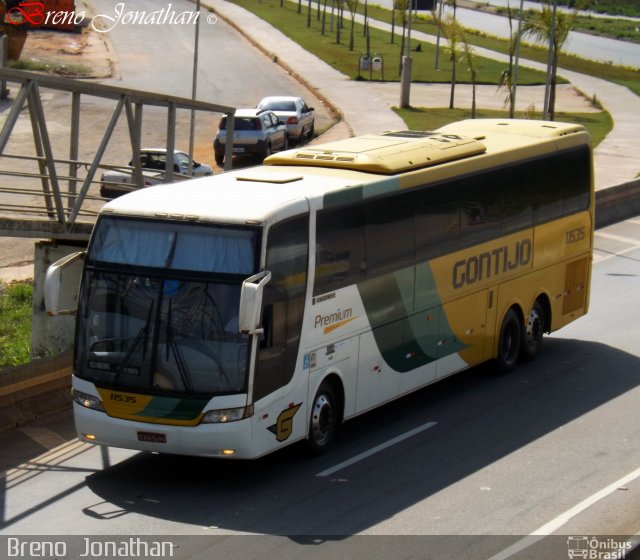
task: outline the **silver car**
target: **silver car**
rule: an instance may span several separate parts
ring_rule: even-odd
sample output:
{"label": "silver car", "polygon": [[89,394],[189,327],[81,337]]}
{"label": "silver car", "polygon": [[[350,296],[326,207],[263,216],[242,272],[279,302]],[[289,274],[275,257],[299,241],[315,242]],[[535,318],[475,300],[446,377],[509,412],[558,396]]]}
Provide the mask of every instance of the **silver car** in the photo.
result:
{"label": "silver car", "polygon": [[291,96],[270,96],[262,99],[257,106],[258,109],[267,109],[273,111],[278,117],[286,123],[289,139],[296,142],[300,142],[312,139],[315,131],[314,124],[314,108],[308,106],[302,98]]}
{"label": "silver car", "polygon": [[[287,129],[283,121],[279,120],[274,112],[268,110],[248,109],[238,109],[234,116],[233,146],[232,150],[234,155],[250,155],[257,156],[263,159],[275,151],[288,149],[288,138]],[[224,160],[226,139],[226,130],[227,118],[223,117],[220,122],[218,131],[214,140],[214,154],[216,163],[221,166]]]}

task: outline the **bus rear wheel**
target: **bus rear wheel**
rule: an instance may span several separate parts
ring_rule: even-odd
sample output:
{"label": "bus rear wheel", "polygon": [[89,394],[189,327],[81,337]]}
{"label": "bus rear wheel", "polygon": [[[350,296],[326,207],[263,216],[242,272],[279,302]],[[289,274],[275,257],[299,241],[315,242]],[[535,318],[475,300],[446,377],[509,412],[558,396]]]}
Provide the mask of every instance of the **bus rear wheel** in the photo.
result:
{"label": "bus rear wheel", "polygon": [[532,307],[524,326],[524,331],[522,339],[521,354],[522,358],[528,361],[533,360],[537,355],[541,348],[543,340],[543,335],[545,328],[546,320],[544,307],[538,299]]}
{"label": "bus rear wheel", "polygon": [[332,444],[337,430],[339,416],[336,404],[337,402],[335,394],[331,384],[325,381],[320,386],[313,400],[311,414],[307,444],[307,449],[310,454],[314,456],[324,453]]}
{"label": "bus rear wheel", "polygon": [[512,307],[504,317],[499,333],[498,348],[496,362],[500,370],[504,373],[506,373],[514,369],[517,364],[521,349],[522,329],[520,317]]}

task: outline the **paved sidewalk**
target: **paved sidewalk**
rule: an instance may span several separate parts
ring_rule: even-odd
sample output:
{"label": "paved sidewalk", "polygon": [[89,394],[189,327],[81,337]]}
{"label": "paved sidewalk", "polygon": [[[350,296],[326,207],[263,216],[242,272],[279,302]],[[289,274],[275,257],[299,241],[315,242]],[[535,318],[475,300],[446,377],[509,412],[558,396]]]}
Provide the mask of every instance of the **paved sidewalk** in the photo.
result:
{"label": "paved sidewalk", "polygon": [[[284,66],[315,93],[323,98],[341,113],[345,121],[343,125],[334,128],[323,140],[350,134],[358,135],[394,129],[405,129],[406,125],[390,107],[400,105],[400,83],[357,82],[338,72],[264,21],[238,6],[222,0],[206,0],[205,4],[214,9],[216,14],[234,26],[255,44]],[[640,172],[640,159],[635,141],[640,125],[640,98],[621,86],[582,74],[560,69],[560,74],[569,80],[574,87],[559,87],[556,110],[586,111],[593,110],[588,99],[595,97],[613,117],[615,127],[595,151],[596,189],[598,190],[635,180]],[[411,106],[448,107],[449,85],[411,84]],[[517,110],[524,111],[532,104],[539,109],[543,106],[544,87],[519,87],[517,93]],[[500,108],[504,102],[504,93],[493,86],[483,86],[478,90],[478,106]],[[456,89],[457,107],[469,106],[470,86],[458,85]],[[506,56],[490,50],[475,48],[478,55],[506,61]],[[434,43],[435,37],[414,31],[411,38]],[[520,60],[522,66],[546,70],[545,66],[536,62]],[[371,21],[371,25],[383,29],[391,29],[386,23]]]}

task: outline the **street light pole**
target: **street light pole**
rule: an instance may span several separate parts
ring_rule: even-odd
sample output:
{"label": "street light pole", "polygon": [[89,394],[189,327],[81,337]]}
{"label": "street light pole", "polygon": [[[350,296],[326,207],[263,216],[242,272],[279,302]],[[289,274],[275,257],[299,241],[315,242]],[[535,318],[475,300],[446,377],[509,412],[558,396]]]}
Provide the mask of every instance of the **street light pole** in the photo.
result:
{"label": "street light pole", "polygon": [[408,30],[407,39],[406,54],[402,59],[401,83],[400,106],[402,108],[406,108],[410,107],[410,97],[411,69],[412,61],[410,55],[411,25],[412,13],[414,0],[409,0],[408,10],[409,14]]}
{"label": "street light pole", "polygon": [[[199,39],[200,17],[200,0],[197,0],[196,5],[196,11],[197,15],[195,33],[195,39],[193,63],[191,100],[196,100],[197,82],[198,59]],[[192,108],[190,118],[189,141],[189,157],[188,174],[191,175],[193,171],[194,132],[195,126],[195,110]]]}

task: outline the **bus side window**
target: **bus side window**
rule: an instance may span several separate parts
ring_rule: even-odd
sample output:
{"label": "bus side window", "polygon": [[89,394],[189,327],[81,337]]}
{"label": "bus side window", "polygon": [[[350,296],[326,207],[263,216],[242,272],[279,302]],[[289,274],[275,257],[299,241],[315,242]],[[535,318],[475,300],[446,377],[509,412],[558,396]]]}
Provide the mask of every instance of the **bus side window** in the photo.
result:
{"label": "bus side window", "polygon": [[416,202],[415,226],[416,244],[416,260],[420,263],[460,248],[460,212],[452,193],[453,186],[447,183],[422,189]]}
{"label": "bus side window", "polygon": [[357,206],[334,209],[319,212],[317,216],[317,238],[315,280],[313,294],[317,295],[329,292],[348,285],[358,283],[367,272],[367,265],[365,253],[364,218],[362,204]]}
{"label": "bus side window", "polygon": [[377,276],[414,265],[415,259],[414,209],[412,195],[404,197],[387,197],[367,203],[365,207],[365,231],[366,275],[371,276]]}
{"label": "bus side window", "polygon": [[460,201],[461,221],[461,247],[468,247],[497,237],[501,234],[503,213],[503,204],[502,185],[492,180],[492,173],[484,176],[476,176],[462,180],[462,197]]}

